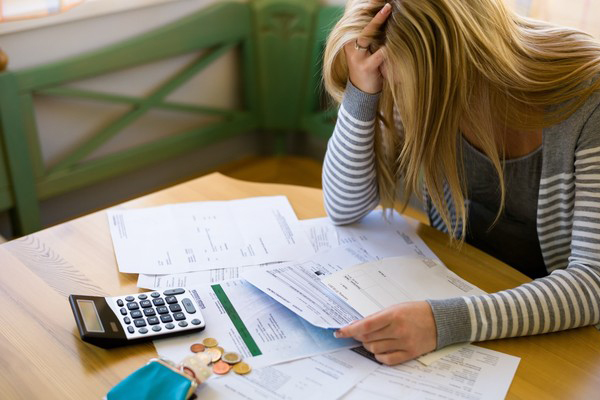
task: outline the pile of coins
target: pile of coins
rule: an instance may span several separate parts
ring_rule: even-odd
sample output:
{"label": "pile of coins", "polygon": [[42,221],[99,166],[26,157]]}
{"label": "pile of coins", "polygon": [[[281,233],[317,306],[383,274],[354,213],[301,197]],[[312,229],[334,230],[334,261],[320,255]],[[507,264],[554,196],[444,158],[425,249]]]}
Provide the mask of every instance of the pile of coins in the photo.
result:
{"label": "pile of coins", "polygon": [[181,364],[182,371],[188,375],[196,379],[200,384],[210,377],[211,371],[219,375],[225,375],[231,370],[238,374],[243,375],[251,372],[251,368],[247,363],[242,362],[242,358],[238,353],[232,352],[226,352],[223,348],[218,346],[218,341],[213,338],[205,338],[202,342],[191,345],[190,349],[194,354],[185,358]]}

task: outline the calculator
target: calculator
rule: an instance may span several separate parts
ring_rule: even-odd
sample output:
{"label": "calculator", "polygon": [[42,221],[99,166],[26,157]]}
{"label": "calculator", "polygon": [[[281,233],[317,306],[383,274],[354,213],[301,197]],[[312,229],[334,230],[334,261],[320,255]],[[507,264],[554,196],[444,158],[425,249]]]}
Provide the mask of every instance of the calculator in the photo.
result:
{"label": "calculator", "polygon": [[203,330],[205,326],[205,322],[200,311],[193,301],[190,294],[183,287],[161,291],[157,291],[112,297],[106,297],[79,295],[70,295],[69,300],[78,328],[82,340],[100,347],[107,348],[120,346],[149,340],[153,340]]}

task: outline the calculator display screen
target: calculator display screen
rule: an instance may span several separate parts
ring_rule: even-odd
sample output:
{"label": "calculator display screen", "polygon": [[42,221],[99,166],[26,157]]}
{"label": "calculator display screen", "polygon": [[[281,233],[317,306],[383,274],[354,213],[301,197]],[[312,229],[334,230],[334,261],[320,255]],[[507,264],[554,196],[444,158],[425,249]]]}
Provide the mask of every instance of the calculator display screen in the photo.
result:
{"label": "calculator display screen", "polygon": [[105,332],[99,316],[95,305],[92,300],[88,300],[76,299],[77,303],[81,313],[85,327],[88,332]]}

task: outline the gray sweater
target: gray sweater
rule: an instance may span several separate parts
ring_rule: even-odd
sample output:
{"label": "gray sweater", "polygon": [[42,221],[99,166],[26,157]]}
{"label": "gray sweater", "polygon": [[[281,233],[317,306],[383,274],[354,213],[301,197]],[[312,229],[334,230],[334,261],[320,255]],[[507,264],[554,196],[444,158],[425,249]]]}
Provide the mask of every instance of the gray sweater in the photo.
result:
{"label": "gray sweater", "polygon": [[[595,324],[600,321],[600,93],[596,93],[568,119],[543,131],[542,167],[537,206],[537,233],[546,269],[549,275],[512,289],[482,296],[460,297],[443,300],[429,300],[435,318],[439,348],[453,343],[537,334]],[[355,222],[377,206],[379,202],[374,159],[374,127],[378,96],[362,92],[349,83],[340,109],[334,133],[329,141],[323,168],[323,187],[326,210],[331,220],[338,225]],[[444,232],[449,232],[426,193],[425,201],[431,225]],[[448,212],[454,220],[455,212],[450,201]],[[450,194],[446,186],[446,198]]]}

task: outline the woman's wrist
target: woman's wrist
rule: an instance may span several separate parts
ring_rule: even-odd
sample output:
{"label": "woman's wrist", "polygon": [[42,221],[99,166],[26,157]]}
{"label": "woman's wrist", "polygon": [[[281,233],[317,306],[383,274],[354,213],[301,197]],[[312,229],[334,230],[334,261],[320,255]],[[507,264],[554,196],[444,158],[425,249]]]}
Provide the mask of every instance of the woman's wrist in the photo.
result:
{"label": "woman's wrist", "polygon": [[437,350],[449,345],[457,343],[470,342],[472,324],[466,302],[463,298],[456,298],[437,300],[427,300],[431,308],[436,325],[437,337]]}
{"label": "woman's wrist", "polygon": [[351,81],[348,80],[342,103],[342,105],[347,113],[348,112],[352,117],[364,122],[370,122],[374,120],[377,112],[377,109],[380,93],[370,94],[362,91],[353,85]]}

